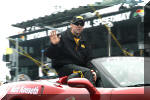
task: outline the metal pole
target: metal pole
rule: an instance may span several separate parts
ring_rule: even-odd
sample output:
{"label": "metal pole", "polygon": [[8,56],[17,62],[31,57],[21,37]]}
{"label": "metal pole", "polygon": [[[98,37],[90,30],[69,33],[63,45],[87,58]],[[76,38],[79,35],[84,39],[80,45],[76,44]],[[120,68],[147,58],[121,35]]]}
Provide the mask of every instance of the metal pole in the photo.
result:
{"label": "metal pole", "polygon": [[[19,73],[19,65],[18,67],[19,63],[18,64],[19,60],[18,62],[19,58],[18,51],[19,43],[18,38],[16,38],[16,52],[17,50],[15,57],[16,55],[16,70],[15,74],[16,76],[17,77]],[[16,81],[17,81],[17,80],[16,79]]]}
{"label": "metal pole", "polygon": [[[110,58],[111,54],[111,35],[109,30],[108,39],[108,55]],[[111,27],[109,27],[110,29],[111,31]]]}
{"label": "metal pole", "polygon": [[42,48],[41,53],[42,53],[41,58],[41,64],[42,62],[41,67],[43,67],[44,63],[44,50]]}

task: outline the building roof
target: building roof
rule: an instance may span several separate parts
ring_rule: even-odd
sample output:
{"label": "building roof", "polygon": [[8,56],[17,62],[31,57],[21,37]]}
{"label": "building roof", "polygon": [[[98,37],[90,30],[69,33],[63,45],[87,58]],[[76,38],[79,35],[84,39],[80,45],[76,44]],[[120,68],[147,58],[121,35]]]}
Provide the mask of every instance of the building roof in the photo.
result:
{"label": "building roof", "polygon": [[[93,11],[90,6],[85,6],[77,8],[73,8],[70,10],[66,10],[63,12],[59,12],[55,14],[47,15],[43,17],[40,17],[36,19],[31,20],[27,20],[27,21],[15,24],[12,25],[12,26],[25,29],[25,28],[35,26],[40,26],[44,25],[45,26],[49,26],[49,25],[54,27],[59,26],[56,24],[66,21],[66,22],[71,20],[73,16],[79,15],[87,12],[93,12]],[[101,6],[95,6],[94,8],[97,10],[98,9],[105,8]]]}
{"label": "building roof", "polygon": [[[56,27],[60,27],[61,25],[64,26],[61,24],[65,24],[69,22],[71,21],[69,20],[71,20],[73,16],[75,16],[85,13],[90,12],[94,12],[92,8],[90,8],[92,7],[88,5],[86,6],[81,6],[77,8],[73,8],[70,10],[66,10],[63,12],[59,12],[55,14],[47,15],[43,17],[40,17],[36,19],[29,20],[19,23],[13,24],[12,26],[25,29],[29,27],[36,26],[50,26],[55,28]],[[112,6],[118,4],[122,3],[125,0],[105,0],[102,2],[97,2],[94,4],[93,5],[95,6],[93,6],[95,10],[101,9]]]}

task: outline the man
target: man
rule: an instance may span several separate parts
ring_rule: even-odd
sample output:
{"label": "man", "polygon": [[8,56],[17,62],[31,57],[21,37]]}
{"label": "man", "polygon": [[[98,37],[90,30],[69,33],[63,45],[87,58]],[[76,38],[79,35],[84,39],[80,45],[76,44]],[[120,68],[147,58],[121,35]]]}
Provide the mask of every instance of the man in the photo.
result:
{"label": "man", "polygon": [[77,16],[73,18],[70,25],[70,29],[69,29],[65,32],[61,33],[61,35],[57,35],[56,32],[57,31],[52,31],[50,35],[50,45],[47,49],[45,53],[47,57],[51,58],[52,60],[52,65],[58,73],[59,77],[66,76],[70,75],[71,74],[75,71],[77,72],[81,72],[85,78],[89,79],[90,82],[94,84],[94,81],[93,76],[91,71],[92,67],[91,68],[88,64],[91,59],[90,55],[91,55],[90,47],[89,46],[83,33],[82,32],[84,28],[84,24],[85,22],[83,17],[81,16]]}

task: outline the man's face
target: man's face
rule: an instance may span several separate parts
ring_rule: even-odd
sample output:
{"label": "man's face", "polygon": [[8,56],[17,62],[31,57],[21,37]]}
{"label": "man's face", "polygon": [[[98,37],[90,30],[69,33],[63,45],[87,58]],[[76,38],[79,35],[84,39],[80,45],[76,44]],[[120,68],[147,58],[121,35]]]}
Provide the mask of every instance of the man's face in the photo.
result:
{"label": "man's face", "polygon": [[84,23],[80,22],[75,22],[77,23],[71,24],[71,32],[77,34],[79,34],[83,31],[84,27]]}

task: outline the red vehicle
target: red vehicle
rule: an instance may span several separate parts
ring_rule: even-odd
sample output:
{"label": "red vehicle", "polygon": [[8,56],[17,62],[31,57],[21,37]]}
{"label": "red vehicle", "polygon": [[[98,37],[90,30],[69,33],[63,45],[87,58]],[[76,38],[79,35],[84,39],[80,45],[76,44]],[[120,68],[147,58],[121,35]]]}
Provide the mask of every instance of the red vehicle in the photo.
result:
{"label": "red vehicle", "polygon": [[0,87],[0,100],[149,100],[150,98],[150,88],[149,90],[150,83],[149,76],[147,75],[150,71],[149,65],[150,61],[150,58],[138,57],[107,57],[103,58],[98,58],[91,61],[96,70],[97,76],[96,86],[94,87],[87,79],[83,78],[75,78],[69,79],[67,82],[67,76],[65,77],[60,78],[43,80],[29,81],[24,81],[8,83],[1,86]]}

